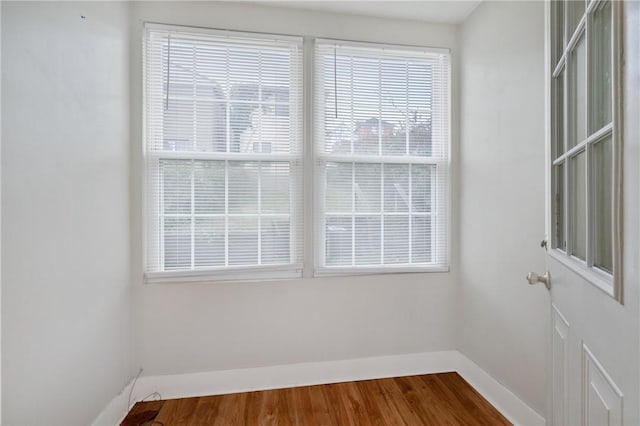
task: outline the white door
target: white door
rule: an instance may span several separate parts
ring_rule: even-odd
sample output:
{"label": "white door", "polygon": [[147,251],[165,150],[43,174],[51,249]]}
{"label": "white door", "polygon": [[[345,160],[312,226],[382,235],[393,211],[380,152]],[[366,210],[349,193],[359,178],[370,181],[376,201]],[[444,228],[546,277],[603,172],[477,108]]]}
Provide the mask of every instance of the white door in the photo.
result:
{"label": "white door", "polygon": [[640,115],[638,106],[640,97],[639,3],[635,1],[547,1],[548,144],[547,267],[551,277],[551,341],[549,357],[549,423],[555,425],[640,425],[640,366],[639,226],[640,220],[638,206],[640,187],[639,161]]}

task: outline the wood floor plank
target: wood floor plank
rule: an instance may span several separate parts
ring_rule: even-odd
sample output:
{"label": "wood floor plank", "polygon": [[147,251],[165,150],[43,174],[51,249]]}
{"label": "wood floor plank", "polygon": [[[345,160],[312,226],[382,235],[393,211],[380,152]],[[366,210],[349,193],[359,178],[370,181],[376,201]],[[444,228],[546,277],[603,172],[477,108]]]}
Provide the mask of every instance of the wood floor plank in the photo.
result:
{"label": "wood floor plank", "polygon": [[397,384],[395,379],[383,379],[379,382],[390,404],[393,404],[399,413],[401,417],[402,422],[407,425],[421,425],[426,424],[425,419],[421,419],[418,413],[416,413],[408,400],[406,400],[400,388]]}
{"label": "wood floor plank", "polygon": [[321,385],[193,398],[187,398],[136,404],[122,424],[126,426],[150,425],[151,423],[134,423],[141,420],[140,413],[151,410],[159,410],[153,424],[158,426],[189,425],[243,426],[388,426],[450,425],[479,426],[509,425],[510,423],[457,373],[436,374]]}
{"label": "wood floor plank", "polygon": [[311,387],[306,386],[302,387],[293,388],[293,396],[292,398],[296,408],[297,418],[297,422],[300,422],[306,419],[310,426],[314,426],[318,424],[317,423],[311,398],[310,391]]}
{"label": "wood floor plank", "polygon": [[[432,425],[446,425],[450,424],[450,413],[445,410],[442,410],[440,406],[422,397],[417,382],[414,377],[401,377],[394,380],[395,385],[400,389],[404,398],[409,404],[413,413],[425,424]],[[431,402],[431,404],[425,403],[426,401]]]}
{"label": "wood floor plank", "polygon": [[178,411],[178,407],[181,400],[179,399],[175,399],[171,400],[167,400],[163,406],[155,420],[156,422],[167,425],[171,424],[173,425],[179,418],[180,414]]}
{"label": "wood floor plank", "polygon": [[469,413],[477,421],[473,424],[490,426],[495,425],[508,425],[511,423],[493,407],[474,389],[460,376],[456,373],[447,373],[440,375],[435,375],[434,380],[440,383],[439,387],[446,396],[445,400],[453,406],[458,411]]}
{"label": "wood floor plank", "polygon": [[[220,399],[219,414],[212,425],[217,426],[239,426],[244,425],[245,412],[248,393],[238,393],[236,394],[220,395],[216,397]],[[194,419],[194,424],[203,424],[200,419]]]}
{"label": "wood floor plank", "polygon": [[390,411],[388,405],[381,403],[385,399],[380,397],[381,391],[375,379],[367,381],[353,382],[358,389],[362,399],[364,411],[367,413],[368,421],[371,426],[384,426],[389,425],[393,417],[397,416],[397,412]]}
{"label": "wood floor plank", "polygon": [[434,379],[430,376],[412,377],[413,389],[417,398],[423,406],[427,407],[430,414],[429,424],[440,424],[444,426],[450,425],[469,424],[470,420],[467,418],[468,412],[464,410],[460,411],[460,407],[453,406],[446,395],[437,387],[435,382],[429,381]]}
{"label": "wood floor plank", "polygon": [[218,397],[211,397],[209,398],[197,398],[198,400],[196,407],[193,414],[193,418],[197,420],[203,422],[200,424],[214,424],[219,414],[219,410],[220,404],[222,398]]}
{"label": "wood floor plank", "polygon": [[346,406],[342,404],[341,396],[338,391],[339,389],[338,385],[327,385],[325,386],[319,386],[321,389],[327,403],[331,410],[331,419],[333,425],[349,425],[350,419]]}
{"label": "wood floor plank", "polygon": [[349,419],[348,425],[359,426],[363,424],[363,420],[366,416],[363,405],[361,396],[355,382],[347,382],[335,385],[338,393],[341,397],[342,403],[345,407],[347,415]]}
{"label": "wood floor plank", "polygon": [[384,390],[379,380],[372,380],[367,387],[369,390],[367,394],[373,404],[375,404],[379,409],[383,420],[383,424],[387,425],[392,424],[400,426],[407,425],[403,418],[403,417],[391,398]]}
{"label": "wood floor plank", "polygon": [[264,398],[265,392],[251,392],[247,394],[247,399],[245,407],[243,420],[245,425],[250,426],[258,426],[260,418],[260,411],[263,404],[262,403]]}
{"label": "wood floor plank", "polygon": [[291,403],[289,396],[290,389],[275,390],[276,394],[277,392],[278,399],[277,424],[285,426],[296,426],[296,420],[295,407]]}
{"label": "wood floor plank", "polygon": [[156,418],[165,401],[146,401],[142,402],[139,402],[135,404],[121,424],[123,426],[137,426],[146,422],[150,422]]}
{"label": "wood floor plank", "polygon": [[258,415],[259,419],[258,426],[267,426],[277,424],[277,397],[278,393],[274,390],[263,391],[263,397],[260,406],[260,410]]}
{"label": "wood floor plank", "polygon": [[[339,418],[333,410],[328,400],[323,386],[308,386],[308,394],[311,405],[311,414],[313,418],[312,423],[317,426],[328,426],[336,424],[339,422]],[[302,416],[302,421],[307,418],[306,416]]]}

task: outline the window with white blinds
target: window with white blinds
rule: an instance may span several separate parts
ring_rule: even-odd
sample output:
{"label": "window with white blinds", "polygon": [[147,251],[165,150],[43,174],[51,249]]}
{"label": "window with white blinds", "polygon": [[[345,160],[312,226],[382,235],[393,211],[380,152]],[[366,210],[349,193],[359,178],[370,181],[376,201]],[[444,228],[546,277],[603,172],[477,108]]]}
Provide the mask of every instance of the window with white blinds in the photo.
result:
{"label": "window with white blinds", "polygon": [[385,46],[317,39],[315,46],[315,109],[314,113],[316,193],[316,274],[405,271],[448,270],[448,239],[450,104],[450,53],[446,50]]}
{"label": "window with white blinds", "polygon": [[145,78],[146,208],[147,212],[146,277],[148,281],[182,278],[186,280],[212,276],[249,277],[300,276],[302,267],[303,248],[302,187],[302,38],[240,33],[146,24],[145,29],[144,66]]}

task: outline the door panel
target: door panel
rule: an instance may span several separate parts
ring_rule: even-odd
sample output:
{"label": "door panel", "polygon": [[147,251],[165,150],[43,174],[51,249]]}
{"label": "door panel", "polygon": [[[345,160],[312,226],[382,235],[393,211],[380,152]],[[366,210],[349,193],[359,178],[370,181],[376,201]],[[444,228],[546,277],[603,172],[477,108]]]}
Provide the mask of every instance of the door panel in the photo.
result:
{"label": "door panel", "polygon": [[622,425],[623,394],[610,377],[585,344],[583,344],[583,361],[584,371],[583,378],[582,403],[584,415],[583,421],[584,425],[605,426]]}
{"label": "door panel", "polygon": [[569,324],[555,305],[552,305],[552,374],[553,378],[552,389],[553,400],[556,402],[553,406],[552,419],[552,424],[563,425],[569,424],[568,411],[568,378]]}
{"label": "door panel", "polygon": [[[552,237],[547,256],[547,267],[551,277],[551,321],[548,378],[549,396],[548,423],[555,425],[640,425],[640,261],[640,119],[640,1],[610,2],[590,0],[583,2],[586,15],[578,22],[566,19],[576,10],[564,11],[566,28],[577,29],[573,34],[566,29],[564,43],[551,39],[552,9],[561,9],[555,1],[547,3],[547,86],[550,94],[547,98],[547,236]],[[572,80],[572,47],[571,36],[575,42],[585,36],[585,85],[594,80],[599,83],[588,89],[582,105],[569,105],[565,95],[573,93],[562,84]],[[586,170],[576,170],[570,163],[584,151]],[[563,68],[561,55],[549,49],[564,45],[567,62]],[[605,59],[611,50],[612,73],[595,74],[607,68]],[[611,46],[603,31],[608,29],[607,17],[612,15]],[[563,142],[567,136],[575,135],[576,150],[570,151],[570,145]],[[586,123],[573,120],[573,108],[587,117]],[[569,241],[567,251],[579,255],[573,258],[565,253],[564,240]],[[585,245],[581,235],[575,228],[586,231]],[[570,184],[578,178],[587,186]],[[575,124],[586,132],[576,134]],[[570,213],[585,213],[584,219]],[[611,115],[599,108],[611,108]],[[611,93],[604,85],[611,82]],[[597,277],[604,277],[605,286]]]}
{"label": "door panel", "polygon": [[[547,255],[547,265],[552,277],[551,295],[552,299],[551,360],[550,382],[552,398],[549,424],[561,426],[586,424],[601,425],[639,425],[637,418],[638,400],[627,401],[626,395],[637,395],[640,378],[637,366],[639,346],[637,308],[629,309],[552,257]],[[603,415],[607,418],[607,423],[600,423]],[[625,406],[626,412],[620,409]]]}

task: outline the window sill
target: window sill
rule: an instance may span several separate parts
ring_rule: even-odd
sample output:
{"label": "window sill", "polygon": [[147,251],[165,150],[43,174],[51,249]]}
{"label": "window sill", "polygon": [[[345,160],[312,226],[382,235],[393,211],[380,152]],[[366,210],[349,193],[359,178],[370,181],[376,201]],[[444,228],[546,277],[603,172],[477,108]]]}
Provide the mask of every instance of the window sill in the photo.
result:
{"label": "window sill", "polygon": [[[303,270],[302,265],[278,265],[276,266],[265,266],[246,268],[237,268],[221,270],[176,271],[150,272],[144,274],[144,284],[214,283],[255,282],[303,278]],[[316,269],[313,278],[396,274],[419,273],[446,273],[450,272],[449,266],[414,266],[398,265],[400,266],[374,267],[329,267]]]}
{"label": "window sill", "polygon": [[389,274],[412,273],[448,273],[450,270],[448,265],[421,266],[393,265],[382,267],[355,267],[351,266],[343,267],[329,267],[317,268],[314,272],[314,277],[351,276],[368,275]]}
{"label": "window sill", "polygon": [[276,280],[302,278],[302,265],[274,265],[271,266],[227,268],[222,270],[171,271],[157,272],[149,272],[144,274],[144,283],[149,284],[174,284],[181,283],[244,282]]}
{"label": "window sill", "polygon": [[589,268],[586,263],[575,258],[567,255],[559,249],[553,249],[548,252],[548,255],[569,269],[594,286],[613,298],[619,301],[619,297],[616,294],[613,276],[603,271],[600,271],[596,268]]}

